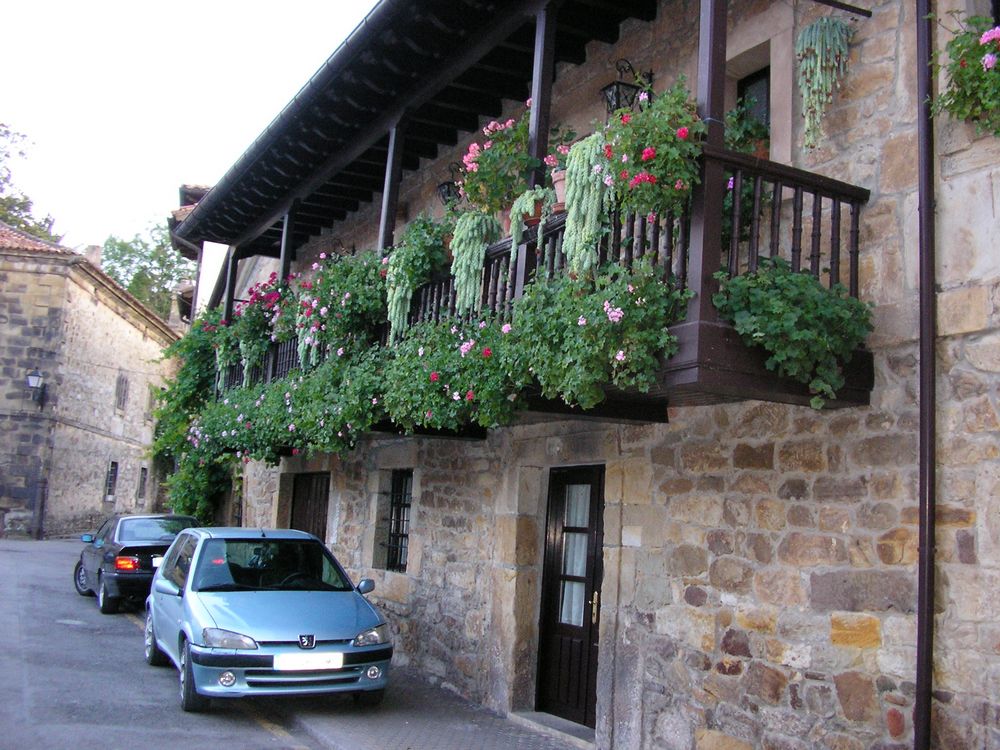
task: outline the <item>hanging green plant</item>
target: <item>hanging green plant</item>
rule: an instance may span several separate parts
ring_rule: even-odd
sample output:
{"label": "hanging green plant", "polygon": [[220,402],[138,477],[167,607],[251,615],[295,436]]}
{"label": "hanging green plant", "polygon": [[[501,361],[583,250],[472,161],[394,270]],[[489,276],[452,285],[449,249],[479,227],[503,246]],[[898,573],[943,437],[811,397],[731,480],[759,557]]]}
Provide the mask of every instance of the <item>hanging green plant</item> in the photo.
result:
{"label": "hanging green plant", "polygon": [[604,233],[605,221],[608,214],[613,176],[604,172],[607,162],[604,152],[604,134],[598,131],[583,139],[572,146],[567,157],[566,174],[566,211],[567,215],[563,243],[563,249],[570,271],[577,274],[595,267],[599,259],[598,246]]}
{"label": "hanging green plant", "polygon": [[810,274],[793,271],[787,262],[780,258],[763,259],[757,271],[731,278],[723,270],[713,275],[720,283],[720,291],[711,298],[723,318],[731,322],[747,346],[761,346],[770,354],[765,364],[768,369],[807,385],[812,395],[811,406],[819,410],[844,384],[841,363],[847,363],[872,329],[870,306],[848,295],[846,288],[839,283],[828,289]]}
{"label": "hanging green plant", "polygon": [[477,309],[480,302],[481,282],[486,250],[489,244],[498,240],[501,235],[501,227],[494,214],[472,210],[462,213],[456,222],[451,247],[453,255],[452,274],[455,279],[456,301],[456,311],[460,314]]}
{"label": "hanging green plant", "polygon": [[799,64],[798,82],[803,104],[803,115],[805,119],[804,146],[814,148],[822,131],[821,121],[827,105],[831,101],[834,87],[840,88],[841,82],[848,72],[849,43],[854,29],[846,22],[837,18],[823,17],[803,29],[796,40],[796,57]]}
{"label": "hanging green plant", "polygon": [[391,342],[398,341],[407,327],[412,296],[417,287],[426,282],[432,274],[445,266],[447,259],[445,248],[445,237],[453,232],[453,224],[447,220],[439,222],[428,216],[419,216],[406,227],[399,242],[388,256],[386,281],[387,287],[387,303]]}

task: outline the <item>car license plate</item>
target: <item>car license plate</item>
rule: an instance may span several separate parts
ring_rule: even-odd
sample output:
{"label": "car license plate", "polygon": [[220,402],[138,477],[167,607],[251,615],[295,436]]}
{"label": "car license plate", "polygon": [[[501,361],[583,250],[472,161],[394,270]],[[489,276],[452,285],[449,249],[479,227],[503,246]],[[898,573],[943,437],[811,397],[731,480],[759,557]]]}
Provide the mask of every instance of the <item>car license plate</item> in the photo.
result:
{"label": "car license plate", "polygon": [[274,656],[274,669],[281,671],[326,670],[341,669],[343,665],[343,652],[330,652],[328,653],[292,653],[278,654]]}

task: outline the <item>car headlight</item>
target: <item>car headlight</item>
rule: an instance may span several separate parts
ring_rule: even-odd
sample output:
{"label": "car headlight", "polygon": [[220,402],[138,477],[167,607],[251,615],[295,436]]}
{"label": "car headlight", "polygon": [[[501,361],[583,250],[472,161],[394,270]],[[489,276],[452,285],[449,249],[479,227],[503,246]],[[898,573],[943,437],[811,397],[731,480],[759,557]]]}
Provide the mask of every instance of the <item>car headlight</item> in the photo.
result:
{"label": "car headlight", "polygon": [[389,629],[387,624],[383,624],[374,628],[364,631],[356,636],[352,643],[354,647],[375,645],[388,642],[389,638]]}
{"label": "car headlight", "polygon": [[218,648],[231,649],[258,649],[257,643],[250,637],[227,630],[215,628],[205,628],[203,631],[203,639],[205,646]]}

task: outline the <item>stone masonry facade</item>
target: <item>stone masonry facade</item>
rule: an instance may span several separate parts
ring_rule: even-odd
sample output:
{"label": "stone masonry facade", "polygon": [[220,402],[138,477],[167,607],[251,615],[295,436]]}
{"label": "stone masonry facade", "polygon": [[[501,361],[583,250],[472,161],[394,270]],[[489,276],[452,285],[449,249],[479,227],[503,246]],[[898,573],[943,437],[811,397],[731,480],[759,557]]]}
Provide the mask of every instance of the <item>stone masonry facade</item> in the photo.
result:
{"label": "stone masonry facade", "polygon": [[[502,712],[534,708],[548,472],[558,467],[601,463],[606,469],[596,737],[598,748],[696,750],[901,750],[912,746],[915,684],[918,505],[916,54],[914,5],[886,0],[869,3],[874,16],[856,21],[848,76],[830,107],[819,148],[804,151],[789,50],[799,29],[829,9],[813,3],[790,5],[759,0],[730,4],[729,50],[734,68],[764,61],[784,88],[772,94],[772,112],[788,112],[788,120],[772,124],[771,157],[871,189],[861,220],[861,298],[875,305],[875,329],[868,343],[875,356],[876,382],[869,407],[827,411],[758,402],[670,409],[668,424],[632,425],[552,420],[495,430],[483,441],[372,437],[347,456],[286,457],[280,467],[245,466],[242,485],[245,525],[288,525],[291,478],[297,472],[328,471],[331,476],[327,542],[353,575],[376,577],[375,599],[386,610],[398,635],[397,661],[415,664],[464,695]],[[1000,377],[1000,202],[1000,139],[977,135],[971,125],[941,119],[938,128],[937,506],[933,745],[944,750],[1000,748]],[[552,118],[584,132],[601,111],[597,90],[609,79],[607,61],[627,56],[638,70],[654,69],[656,89],[683,73],[694,80],[697,3],[664,3],[653,23],[628,22],[617,45],[592,44],[585,65],[559,69]],[[373,567],[383,475],[399,467],[414,471],[409,563],[404,574]],[[402,182],[401,199],[407,207],[397,226],[434,205],[433,188],[468,145],[466,141]],[[302,248],[302,269],[324,248],[373,246],[379,211],[375,205]],[[957,5],[938,3],[939,16]],[[973,2],[962,10],[987,10]]]}
{"label": "stone masonry facade", "polygon": [[[0,534],[57,535],[91,530],[101,517],[115,512],[147,512],[156,509],[158,473],[147,453],[153,437],[153,393],[161,388],[173,365],[161,359],[163,348],[177,338],[166,324],[81,257],[68,250],[29,241],[26,248],[3,249],[0,255],[0,314],[6,333],[0,341],[0,391],[4,396],[0,416]],[[24,375],[36,366],[45,378],[46,394],[42,408],[30,399]],[[110,463],[118,464],[114,494],[106,493]]]}

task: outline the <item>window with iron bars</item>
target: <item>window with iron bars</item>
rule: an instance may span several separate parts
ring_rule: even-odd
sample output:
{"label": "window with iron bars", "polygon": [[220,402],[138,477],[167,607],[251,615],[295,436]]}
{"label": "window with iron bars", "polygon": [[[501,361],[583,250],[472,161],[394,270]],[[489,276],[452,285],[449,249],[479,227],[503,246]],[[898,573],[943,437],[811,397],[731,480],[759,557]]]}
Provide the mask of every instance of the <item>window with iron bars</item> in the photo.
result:
{"label": "window with iron bars", "polygon": [[124,410],[127,403],[128,396],[129,384],[127,376],[123,374],[119,374],[116,381],[115,404],[115,408],[118,410]]}
{"label": "window with iron bars", "polygon": [[118,473],[118,462],[114,461],[111,461],[108,468],[105,487],[105,498],[113,498],[116,492]]}
{"label": "window with iron bars", "polygon": [[386,570],[405,572],[407,563],[408,551],[408,539],[412,494],[413,471],[409,469],[392,471],[389,510],[389,524],[387,544]]}

